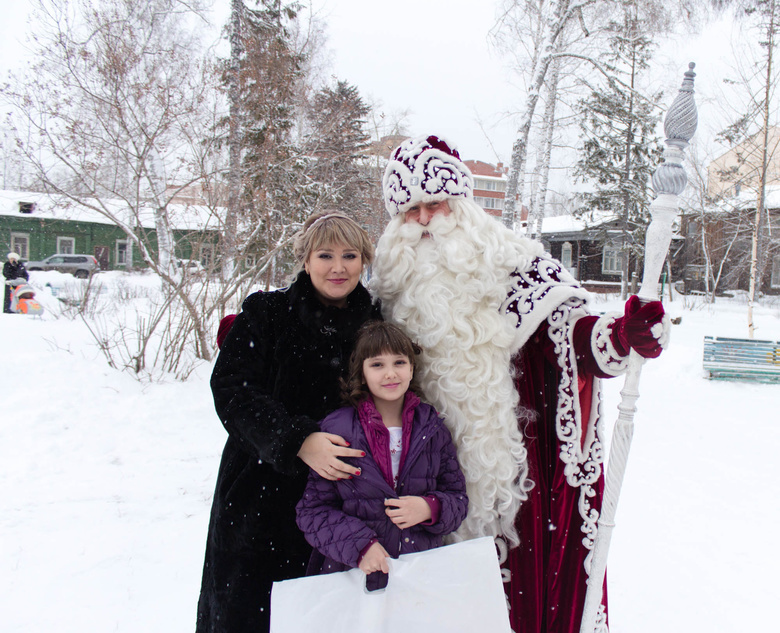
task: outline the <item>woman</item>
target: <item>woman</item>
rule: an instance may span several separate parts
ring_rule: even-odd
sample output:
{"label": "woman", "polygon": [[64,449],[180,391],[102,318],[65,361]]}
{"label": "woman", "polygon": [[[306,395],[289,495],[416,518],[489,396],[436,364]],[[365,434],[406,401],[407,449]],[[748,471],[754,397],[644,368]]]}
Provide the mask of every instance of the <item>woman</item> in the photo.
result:
{"label": "woman", "polygon": [[3,313],[11,313],[10,309],[12,286],[9,282],[17,279],[28,280],[29,275],[18,253],[14,252],[10,252],[7,256],[7,260],[4,264],[3,269],[3,274],[5,279],[3,309]]}
{"label": "woman", "polygon": [[373,247],[365,231],[342,213],[327,213],[310,216],[294,242],[298,276],[288,289],[248,296],[224,340],[211,380],[216,410],[229,435],[222,457],[212,509],[198,612],[197,632],[268,632],[271,583],[304,575],[311,550],[295,523],[295,505],[303,494],[309,466],[329,481],[359,475],[359,470],[339,458],[364,456],[336,435],[319,432],[318,421],[340,406],[339,378],[345,375],[357,331],[365,321],[382,317],[359,280],[364,268],[373,260]]}

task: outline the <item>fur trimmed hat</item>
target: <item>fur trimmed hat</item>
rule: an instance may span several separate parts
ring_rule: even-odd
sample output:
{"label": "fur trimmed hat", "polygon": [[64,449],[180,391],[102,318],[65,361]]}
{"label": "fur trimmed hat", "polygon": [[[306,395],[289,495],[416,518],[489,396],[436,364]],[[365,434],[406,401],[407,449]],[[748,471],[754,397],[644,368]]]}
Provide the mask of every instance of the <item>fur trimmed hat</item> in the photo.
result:
{"label": "fur trimmed hat", "polygon": [[15,252],[10,252],[7,254],[7,258],[9,261],[14,260],[18,261],[21,259],[19,254]]}
{"label": "fur trimmed hat", "polygon": [[414,205],[421,202],[431,202],[457,196],[472,198],[473,180],[472,174],[462,161],[456,147],[439,136],[432,135],[407,140],[393,152],[386,168],[383,180],[383,190],[386,207],[391,216],[405,212]]}

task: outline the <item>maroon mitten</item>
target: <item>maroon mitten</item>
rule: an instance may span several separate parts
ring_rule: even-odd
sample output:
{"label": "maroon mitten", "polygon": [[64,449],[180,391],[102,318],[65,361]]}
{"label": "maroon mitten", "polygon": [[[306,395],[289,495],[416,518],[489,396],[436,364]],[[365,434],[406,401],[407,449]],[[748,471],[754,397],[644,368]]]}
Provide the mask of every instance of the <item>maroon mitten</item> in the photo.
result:
{"label": "maroon mitten", "polygon": [[664,310],[660,301],[652,301],[643,305],[637,295],[632,295],[626,303],[624,316],[616,319],[612,327],[612,332],[610,338],[616,351],[623,356],[628,355],[630,349],[634,349],[639,355],[645,358],[657,358],[663,349],[661,343],[651,330],[654,326],[663,322]]}

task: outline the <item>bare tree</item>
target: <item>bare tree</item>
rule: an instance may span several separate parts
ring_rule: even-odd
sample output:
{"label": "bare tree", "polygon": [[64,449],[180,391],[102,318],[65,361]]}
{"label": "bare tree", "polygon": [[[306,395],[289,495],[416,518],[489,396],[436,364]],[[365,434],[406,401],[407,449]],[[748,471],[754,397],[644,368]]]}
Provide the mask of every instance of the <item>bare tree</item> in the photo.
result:
{"label": "bare tree", "polygon": [[685,266],[704,266],[704,289],[708,303],[713,303],[718,290],[733,247],[740,232],[739,227],[731,233],[731,238],[725,243],[720,228],[722,214],[718,213],[708,194],[708,176],[702,160],[697,151],[698,147],[694,141],[690,154],[689,185],[683,197],[686,220],[686,249]]}
{"label": "bare tree", "polygon": [[[519,56],[517,65],[526,83],[525,100],[518,113],[518,132],[512,149],[502,222],[511,227],[515,226],[517,198],[523,199],[526,166],[532,129],[535,123],[536,110],[543,93],[553,61],[559,59],[571,64],[584,64],[591,70],[618,84],[624,83],[599,61],[598,56],[607,46],[602,35],[616,4],[613,0],[506,0],[494,31],[497,37],[505,38],[504,48],[526,48],[526,56]],[[661,32],[669,28],[672,22],[667,18],[673,13],[681,12],[690,18],[697,2],[684,0],[675,3],[647,0],[639,5],[645,14],[654,16],[653,32]],[[557,98],[557,92],[550,97]]]}
{"label": "bare tree", "polygon": [[778,80],[774,54],[778,45],[778,29],[780,25],[780,2],[776,0],[746,0],[736,3],[736,14],[749,36],[742,41],[757,44],[737,59],[739,79],[729,82],[740,87],[735,97],[740,109],[735,121],[719,134],[719,138],[726,143],[737,146],[735,152],[736,161],[730,174],[720,174],[755,192],[754,215],[751,222],[752,235],[751,240],[747,319],[749,337],[753,338],[755,330],[753,310],[762,282],[763,272],[767,266],[769,250],[770,218],[766,208],[766,195],[769,176],[769,165],[777,142],[771,138],[775,106],[774,95]]}
{"label": "bare tree", "polygon": [[[198,357],[210,360],[212,352],[205,315],[200,312],[180,274],[176,272],[171,200],[178,190],[203,182],[204,148],[214,149],[208,141],[214,108],[210,68],[198,54],[199,44],[186,20],[198,18],[197,3],[184,4],[175,0],[105,0],[101,2],[38,0],[35,13],[34,62],[2,88],[2,97],[11,107],[8,123],[20,140],[18,146],[45,190],[101,214],[123,230],[136,255],[162,278],[166,291],[165,305],[180,304],[191,321]],[[154,238],[143,228],[150,210],[155,225]],[[137,372],[145,368],[145,353],[140,353],[134,366]],[[165,185],[170,182],[179,183],[176,189]]]}
{"label": "bare tree", "polygon": [[230,56],[226,70],[227,96],[229,105],[227,142],[229,159],[227,181],[227,200],[225,220],[225,229],[222,234],[223,245],[221,249],[223,260],[222,274],[224,279],[228,280],[234,275],[238,253],[238,247],[236,238],[240,211],[240,202],[242,191],[242,167],[243,121],[241,101],[240,78],[241,60],[244,49],[243,44],[242,18],[244,6],[243,0],[231,0],[231,10],[229,26]]}
{"label": "bare tree", "polygon": [[582,23],[584,12],[599,0],[537,0],[533,1],[510,0],[497,25],[498,32],[509,30],[510,36],[518,44],[524,41],[532,42],[526,74],[529,78],[524,105],[520,112],[518,132],[512,149],[504,208],[502,218],[505,225],[511,228],[515,226],[516,202],[518,195],[522,196],[529,138],[535,113],[549,70],[554,59],[562,55],[571,36],[571,32]]}

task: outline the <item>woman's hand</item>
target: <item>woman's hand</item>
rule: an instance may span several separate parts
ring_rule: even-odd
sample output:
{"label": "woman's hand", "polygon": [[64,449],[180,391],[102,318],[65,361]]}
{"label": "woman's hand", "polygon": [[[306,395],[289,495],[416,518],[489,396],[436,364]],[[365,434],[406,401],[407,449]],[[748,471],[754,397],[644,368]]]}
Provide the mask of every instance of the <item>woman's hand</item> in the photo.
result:
{"label": "woman's hand", "polygon": [[383,546],[379,542],[375,542],[365,553],[361,559],[359,565],[359,569],[363,571],[366,575],[377,571],[381,571],[385,573],[389,573],[389,566],[387,562],[389,555]]}
{"label": "woman's hand", "polygon": [[312,469],[325,479],[333,481],[360,475],[360,470],[349,464],[340,460],[339,457],[364,457],[365,453],[360,450],[348,448],[349,444],[339,435],[321,432],[316,432],[309,435],[304,441],[297,455]]}
{"label": "woman's hand", "polygon": [[417,496],[405,496],[397,499],[385,499],[386,514],[394,524],[403,529],[408,528],[431,519],[431,509],[429,504],[423,497]]}

